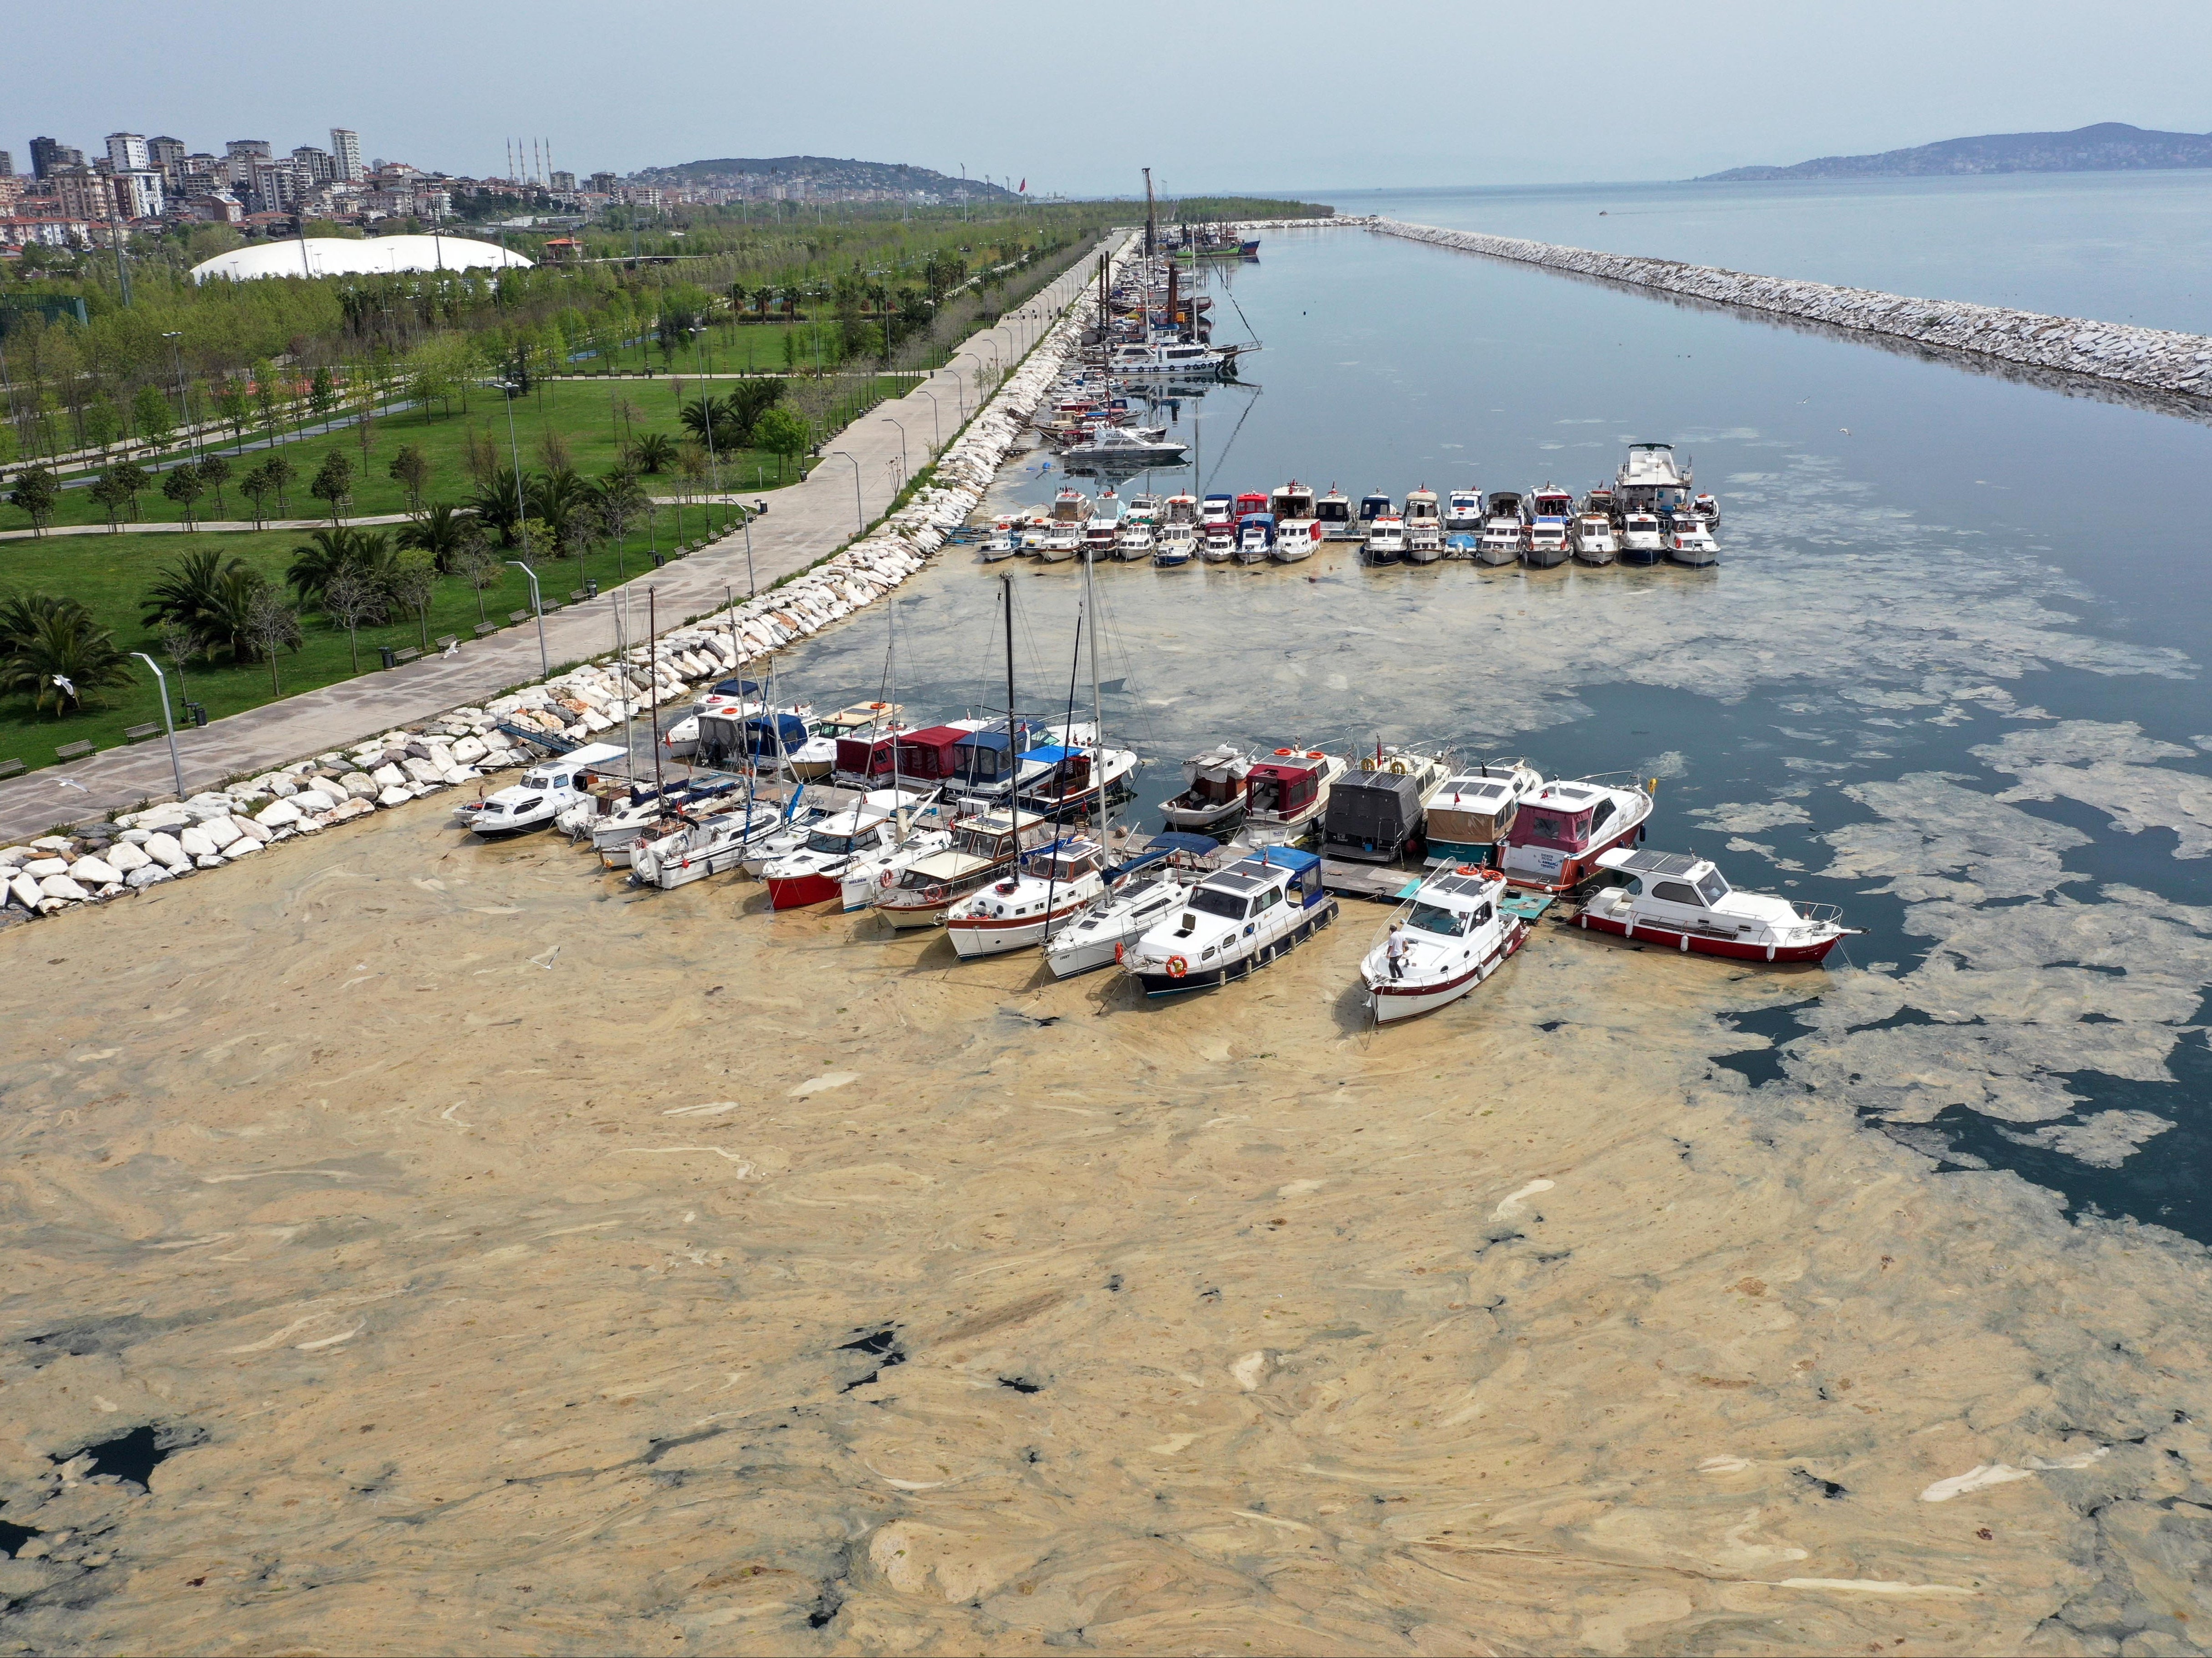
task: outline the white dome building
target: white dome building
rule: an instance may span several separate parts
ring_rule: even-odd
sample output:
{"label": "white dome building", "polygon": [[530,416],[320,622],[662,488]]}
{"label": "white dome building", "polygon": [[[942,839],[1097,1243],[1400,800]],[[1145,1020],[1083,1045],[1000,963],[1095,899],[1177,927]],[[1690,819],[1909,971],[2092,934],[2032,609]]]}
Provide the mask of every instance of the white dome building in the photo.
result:
{"label": "white dome building", "polygon": [[486,268],[530,267],[532,260],[490,243],[447,235],[398,234],[362,240],[332,237],[312,237],[259,243],[221,254],[194,267],[190,274],[198,284],[211,279],[245,280],[274,276],[316,277],[354,274],[386,275]]}

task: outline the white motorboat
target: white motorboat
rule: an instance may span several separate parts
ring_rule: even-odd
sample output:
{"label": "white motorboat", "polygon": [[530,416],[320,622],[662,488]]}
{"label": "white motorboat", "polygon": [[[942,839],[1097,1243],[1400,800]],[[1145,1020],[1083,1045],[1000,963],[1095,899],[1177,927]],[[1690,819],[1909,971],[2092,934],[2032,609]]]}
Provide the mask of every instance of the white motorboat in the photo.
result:
{"label": "white motorboat", "polygon": [[697,820],[677,824],[656,837],[641,838],[632,852],[630,880],[637,885],[670,890],[739,867],[747,853],[766,838],[782,820],[776,807],[763,801],[749,806],[740,801],[726,810]]}
{"label": "white motorboat", "polygon": [[1206,530],[1200,546],[1200,556],[1203,562],[1218,563],[1231,562],[1236,557],[1237,542],[1233,530],[1215,528]]}
{"label": "white motorboat", "polygon": [[1716,497],[1709,493],[1699,493],[1693,497],[1690,509],[1703,519],[1708,530],[1717,530],[1720,521],[1720,509]]}
{"label": "white motorboat", "polygon": [[1547,516],[1535,519],[1527,526],[1522,537],[1522,558],[1531,568],[1549,569],[1567,562],[1571,554],[1567,519]]}
{"label": "white motorboat", "polygon": [[956,824],[950,846],[913,860],[889,886],[879,885],[872,902],[876,911],[896,927],[914,928],[939,925],[954,902],[1012,870],[1021,852],[1054,838],[1053,826],[1036,817],[996,811]]}
{"label": "white motorboat", "polygon": [[1125,523],[1133,525],[1141,524],[1157,530],[1164,520],[1164,502],[1161,497],[1152,494],[1140,493],[1130,497],[1125,514]]}
{"label": "white motorboat", "polygon": [[1573,556],[1578,562],[1596,566],[1613,564],[1620,552],[1619,538],[1610,514],[1586,512],[1574,519],[1571,535]]}
{"label": "white motorboat", "polygon": [[614,811],[591,822],[585,830],[603,866],[613,870],[630,867],[632,849],[641,837],[649,837],[660,827],[717,811],[742,798],[750,785],[743,780],[724,778],[689,780],[657,793],[647,792]]}
{"label": "white motorboat", "polygon": [[1246,805],[1246,781],[1255,761],[1249,753],[1225,743],[1188,759],[1184,764],[1189,786],[1161,806],[1162,816],[1170,829],[1215,834],[1231,833],[1241,819]]}
{"label": "white motorboat", "polygon": [[1046,945],[1046,958],[1055,977],[1065,979],[1114,964],[1128,945],[1182,902],[1200,876],[1194,870],[1163,866],[1158,870],[1127,877],[1081,915],[1056,931]]}
{"label": "white motorboat", "polygon": [[1371,534],[1374,523],[1379,519],[1397,517],[1392,500],[1388,495],[1372,491],[1362,498],[1358,505],[1352,533],[1348,538],[1364,540]]}
{"label": "white motorboat", "polygon": [[949,847],[952,837],[950,829],[933,826],[915,828],[895,846],[854,857],[841,874],[838,896],[842,912],[850,914],[871,908],[878,890],[896,884],[900,876],[917,860]]}
{"label": "white motorboat", "polygon": [[1310,557],[1322,544],[1325,535],[1324,525],[1316,517],[1279,521],[1270,556],[1278,562],[1297,562]]}
{"label": "white motorboat", "polygon": [[1177,568],[1188,564],[1195,556],[1198,548],[1196,525],[1189,522],[1169,523],[1163,527],[1152,555],[1152,562],[1158,568]]}
{"label": "white motorboat", "polygon": [[1037,545],[1037,555],[1047,562],[1067,562],[1075,558],[1084,550],[1084,531],[1078,526],[1055,521],[1047,527]]}
{"label": "white motorboat", "polygon": [[1443,514],[1443,525],[1447,531],[1478,532],[1483,521],[1483,498],[1480,491],[1470,489],[1452,489],[1449,494]]}
{"label": "white motorboat", "polygon": [[1720,553],[1714,538],[1703,519],[1690,512],[1676,512],[1664,539],[1668,561],[1692,568],[1704,568],[1717,563]]}
{"label": "white motorboat", "polygon": [[1110,424],[1097,428],[1087,440],[1064,451],[1064,460],[1074,468],[1118,466],[1132,471],[1141,468],[1181,466],[1188,446]]}
{"label": "white motorboat", "polygon": [[1271,514],[1254,512],[1244,516],[1239,525],[1235,550],[1236,562],[1249,564],[1262,562],[1271,555],[1275,537],[1275,521]]}
{"label": "white motorboat", "polygon": [[1523,799],[1507,832],[1498,862],[1508,880],[1516,885],[1546,893],[1567,892],[1595,874],[1599,856],[1614,847],[1633,844],[1652,809],[1652,798],[1641,788],[1620,787],[1584,780],[1551,782]]}
{"label": "white motorboat", "polygon": [[1690,503],[1694,477],[1686,462],[1679,462],[1670,444],[1650,442],[1633,443],[1616,475],[1615,486],[1621,507],[1626,511],[1667,514]]}
{"label": "white motorboat", "polygon": [[1770,963],[1821,963],[1840,938],[1861,930],[1843,926],[1841,910],[1832,905],[1796,903],[1778,896],[1735,890],[1710,862],[1690,855],[1622,847],[1601,853],[1595,861],[1607,884],[1587,902],[1577,920],[1579,926],[1688,952]]}
{"label": "white motorboat", "polygon": [[1348,768],[1345,759],[1316,750],[1279,749],[1254,762],[1246,779],[1246,812],[1239,839],[1255,847],[1290,846],[1303,838],[1325,812],[1332,785]]}
{"label": "white motorboat", "polygon": [[1218,532],[1233,538],[1237,526],[1236,496],[1229,494],[1211,494],[1205,496],[1198,518],[1201,539]]}
{"label": "white motorboat", "polygon": [[1311,853],[1279,847],[1243,859],[1228,869],[1207,875],[1183,895],[1183,902],[1123,950],[1122,968],[1150,997],[1206,988],[1244,977],[1291,950],[1334,920],[1339,904],[1322,886],[1321,859]]}
{"label": "white motorboat", "polygon": [[784,755],[786,768],[799,781],[817,781],[829,778],[835,768],[840,740],[863,738],[896,728],[902,710],[895,705],[880,701],[854,705],[811,723],[806,740]]}
{"label": "white motorboat", "polygon": [[1139,521],[1127,524],[1120,531],[1115,543],[1114,556],[1118,561],[1136,562],[1152,558],[1158,545],[1152,525]]}
{"label": "white motorboat", "polygon": [[1317,516],[1315,491],[1294,479],[1270,493],[1267,509],[1279,525],[1286,520],[1314,519]]}
{"label": "white motorboat", "polygon": [[1128,378],[1148,379],[1218,376],[1235,362],[1236,352],[1202,344],[1168,341],[1154,343],[1129,343],[1112,348],[1105,365],[1109,374]]}
{"label": "white motorboat", "polygon": [[1362,960],[1359,973],[1377,1023],[1390,1023],[1435,1010],[1462,997],[1496,972],[1527,941],[1528,923],[1502,908],[1507,888],[1501,876],[1470,866],[1451,866],[1430,876],[1414,894],[1407,909]]}
{"label": "white motorboat", "polygon": [[1493,865],[1522,801],[1544,787],[1543,777],[1524,760],[1510,758],[1490,762],[1444,778],[1425,799],[1424,834],[1426,861],[1431,865],[1463,863],[1484,865]]}
{"label": "white motorboat", "polygon": [[1656,565],[1664,560],[1666,554],[1664,533],[1658,516],[1651,512],[1632,511],[1624,515],[1619,555],[1623,563],[1643,566]]}
{"label": "white motorboat", "polygon": [[1402,519],[1394,514],[1376,518],[1370,522],[1365,544],[1365,557],[1371,565],[1390,565],[1401,562],[1406,550],[1406,534]]}
{"label": "white motorboat", "polygon": [[1019,554],[1023,546],[1023,525],[1018,517],[1001,517],[994,522],[991,534],[982,545],[981,556],[984,562],[994,562]]}
{"label": "white motorboat", "polygon": [[1200,524],[1200,502],[1196,497],[1188,493],[1179,493],[1167,498],[1164,503],[1159,525],[1162,531],[1177,525],[1189,525],[1195,530]]}
{"label": "white motorboat", "polygon": [[1434,544],[1441,546],[1443,525],[1437,494],[1425,486],[1408,493],[1400,515],[1409,541],[1418,533],[1427,531],[1432,534]]}
{"label": "white motorboat", "polygon": [[1522,516],[1521,497],[1516,491],[1495,491],[1490,496],[1486,518],[1477,539],[1474,556],[1478,562],[1494,567],[1518,562],[1524,544],[1526,527]]}
{"label": "white motorboat", "polygon": [[693,702],[690,713],[663,729],[659,742],[664,760],[688,760],[696,756],[700,747],[702,719],[710,716],[740,718],[763,712],[764,693],[759,683],[740,677],[719,682]]}
{"label": "white motorboat", "polygon": [[455,823],[486,839],[501,838],[551,824],[561,813],[577,803],[588,793],[597,772],[627,760],[623,748],[608,744],[588,744],[530,768],[520,780],[490,795],[462,803],[453,811]]}
{"label": "white motorboat", "polygon": [[1097,842],[1080,837],[1060,840],[1027,855],[1006,877],[975,890],[948,908],[944,924],[957,953],[964,959],[1006,952],[1037,944],[1077,917],[1103,895],[1103,851]]}
{"label": "white motorboat", "polygon": [[902,824],[910,823],[921,798],[902,791],[872,791],[854,805],[823,816],[807,827],[804,841],[763,863],[760,873],[766,881],[772,909],[806,907],[840,897],[847,875],[859,864],[888,854],[901,844]]}
{"label": "white motorboat", "polygon": [[1359,529],[1350,499],[1340,490],[1333,486],[1316,501],[1315,514],[1322,523],[1325,540],[1348,540],[1359,538]]}

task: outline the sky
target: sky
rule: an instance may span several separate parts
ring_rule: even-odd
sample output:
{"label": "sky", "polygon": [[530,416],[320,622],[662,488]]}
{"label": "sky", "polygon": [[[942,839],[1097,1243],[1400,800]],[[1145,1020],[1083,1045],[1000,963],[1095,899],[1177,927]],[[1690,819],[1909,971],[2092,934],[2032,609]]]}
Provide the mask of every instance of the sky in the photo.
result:
{"label": "sky", "polygon": [[97,152],[110,131],[172,135],[216,154],[233,137],[326,147],[331,125],[356,129],[366,155],[465,174],[503,173],[507,137],[548,139],[556,167],[587,174],[718,156],[810,154],[915,164],[1028,182],[1032,191],[1092,196],[1140,191],[1144,164],[1168,192],[1291,191],[1675,179],[1736,167],[1886,149],[1975,133],[2067,129],[2106,119],[2178,131],[2212,131],[2212,7],[2201,0],[1551,0],[1544,5],[1475,0],[1118,0],[1105,8],[967,0],[953,6],[829,0],[802,7],[661,0],[648,8],[570,0],[385,0],[372,9],[301,7],[296,0],[113,0],[88,41],[81,9],[28,5],[14,14],[0,67],[0,143],[25,172],[34,133]]}

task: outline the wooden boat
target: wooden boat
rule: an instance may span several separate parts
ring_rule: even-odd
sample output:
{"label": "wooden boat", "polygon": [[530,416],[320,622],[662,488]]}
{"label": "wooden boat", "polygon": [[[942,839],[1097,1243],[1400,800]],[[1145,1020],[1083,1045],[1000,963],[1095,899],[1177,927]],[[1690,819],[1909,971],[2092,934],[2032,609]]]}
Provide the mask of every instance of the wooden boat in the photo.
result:
{"label": "wooden boat", "polygon": [[1543,788],[1544,780],[1534,768],[1518,758],[1491,762],[1445,778],[1426,800],[1424,835],[1429,864],[1492,865],[1522,799]]}

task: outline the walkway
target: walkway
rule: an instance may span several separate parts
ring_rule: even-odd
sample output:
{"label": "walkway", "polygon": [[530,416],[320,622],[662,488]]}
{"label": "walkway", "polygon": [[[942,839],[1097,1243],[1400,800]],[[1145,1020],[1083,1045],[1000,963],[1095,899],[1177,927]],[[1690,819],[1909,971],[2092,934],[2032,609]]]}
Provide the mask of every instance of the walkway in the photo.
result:
{"label": "walkway", "polygon": [[[829,556],[890,508],[903,453],[916,471],[933,453],[932,395],[936,398],[943,439],[957,436],[960,400],[975,411],[974,361],[981,360],[1011,367],[1037,328],[1036,316],[1060,310],[1086,292],[1092,270],[1085,258],[1017,312],[963,343],[969,361],[934,374],[903,398],[884,403],[835,436],[806,481],[778,490],[752,530],[750,562],[742,531],[629,584],[640,599],[652,588],[662,626],[675,626]],[[526,623],[464,645],[453,657],[429,656],[391,671],[374,671],[179,733],[187,792],[351,744],[542,677],[537,629]],[[0,845],[31,839],[58,822],[91,821],[173,789],[167,746],[159,739],[0,782]],[[544,622],[547,657],[553,669],[611,653],[616,646],[611,587],[597,600],[574,604]]]}

